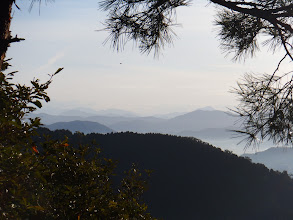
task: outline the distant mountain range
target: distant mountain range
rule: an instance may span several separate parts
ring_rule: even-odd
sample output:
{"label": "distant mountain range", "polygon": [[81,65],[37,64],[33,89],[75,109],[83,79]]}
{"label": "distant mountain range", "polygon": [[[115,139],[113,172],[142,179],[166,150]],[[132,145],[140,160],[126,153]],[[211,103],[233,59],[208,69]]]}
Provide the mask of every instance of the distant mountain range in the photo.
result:
{"label": "distant mountain range", "polygon": [[68,130],[74,133],[78,131],[86,134],[91,133],[100,133],[102,134],[114,132],[115,131],[107,127],[106,126],[96,122],[86,121],[81,121],[75,120],[77,121],[64,122],[60,122],[54,123],[50,125],[46,125],[47,128],[54,131],[54,130],[61,129]]}
{"label": "distant mountain range", "polygon": [[211,139],[220,140],[231,139],[234,137],[232,131],[231,133],[232,126],[229,130],[229,127],[225,127],[227,128],[208,128],[198,131],[196,131],[188,130],[177,133],[177,135],[184,136],[196,137],[200,139],[206,139],[213,140]]}
{"label": "distant mountain range", "polygon": [[293,174],[293,148],[283,147],[275,147],[264,151],[255,153],[253,154],[244,154],[241,156],[250,158],[252,162],[257,163],[265,164],[268,168],[276,170],[281,171],[281,172],[286,171],[291,174]]}
{"label": "distant mountain range", "polygon": [[[215,110],[213,111],[197,110],[192,112],[177,116],[169,119],[165,119],[156,117],[136,117],[114,116],[109,116],[93,115],[84,117],[79,115],[51,115],[43,113],[37,114],[32,114],[33,117],[40,117],[45,125],[52,124],[58,122],[66,122],[78,120],[83,121],[88,121],[97,122],[105,125],[116,131],[150,132],[155,132],[172,133],[174,134],[185,131],[199,131],[204,129],[213,128],[220,128],[233,127],[235,123],[236,118],[232,115],[222,111]],[[70,112],[72,113],[76,111]]]}
{"label": "distant mountain range", "polygon": [[[239,155],[243,153],[243,146],[238,146],[237,143],[241,140],[230,138],[234,135],[229,130],[237,128],[235,125],[237,118],[233,115],[223,111],[215,110],[208,106],[206,109],[201,109],[178,115],[178,113],[174,113],[176,116],[169,118],[161,118],[152,116],[148,117],[142,117],[110,116],[97,115],[89,114],[82,115],[80,111],[74,110],[65,115],[51,115],[43,113],[37,114],[33,114],[32,117],[40,117],[43,124],[48,127],[50,125],[59,122],[84,121],[83,126],[88,122],[96,122],[118,132],[125,131],[129,131],[141,133],[157,133],[170,134],[184,136],[190,136],[198,138],[216,145],[222,148],[232,150]],[[91,126],[89,125],[86,133],[96,132],[96,130],[90,130]],[[83,128],[75,126],[73,130],[78,130],[84,132]],[[54,129],[58,129],[59,124],[54,125]],[[59,129],[64,129],[64,127],[59,127]]]}
{"label": "distant mountain range", "polygon": [[[86,133],[98,132],[92,125],[84,125],[90,122],[96,122],[116,132],[127,131],[142,133],[157,133],[170,134],[182,136],[188,136],[198,138],[204,141],[212,144],[224,150],[230,150],[239,155],[244,154],[245,143],[239,144],[242,139],[238,137],[235,132],[230,131],[234,129],[239,129],[235,123],[237,119],[235,115],[222,111],[216,110],[210,107],[205,108],[186,113],[174,113],[176,116],[169,118],[161,118],[153,116],[146,117],[120,116],[111,116],[95,115],[98,111],[83,109],[74,109],[66,115],[51,115],[43,113],[30,115],[33,117],[40,117],[43,124],[48,127],[50,125],[59,122],[84,121],[82,127],[74,126],[74,131],[80,131]],[[275,146],[271,142],[266,142],[261,145],[259,149],[261,151]],[[50,128],[54,129],[64,129],[60,123]],[[114,112],[123,114],[124,111],[112,110]],[[252,150],[248,148],[247,153],[252,153]],[[85,110],[88,114],[82,114]],[[125,112],[129,115],[132,113]],[[83,129],[87,126],[86,130]]]}
{"label": "distant mountain range", "polygon": [[[86,134],[91,133],[102,133],[121,132],[129,131],[141,133],[158,133],[169,134],[188,137],[194,137],[219,147],[224,150],[229,150],[239,155],[244,154],[245,143],[239,144],[242,138],[235,138],[236,134],[230,131],[236,129],[235,122],[237,119],[233,114],[208,108],[205,110],[196,110],[192,112],[182,114],[171,118],[145,117],[106,116],[96,115],[85,116],[75,115],[59,115],[37,114],[33,115],[41,118],[46,127],[52,130],[61,129],[67,129],[72,132],[80,131]],[[287,148],[285,152],[280,148],[273,148],[267,151],[257,153],[253,154],[254,150],[250,147],[243,156],[250,157],[254,163],[262,163],[270,168],[281,171],[286,170],[290,173],[293,173],[293,151]],[[263,151],[276,146],[271,142],[265,142],[260,146],[259,151]],[[72,114],[78,112],[72,110]]]}
{"label": "distant mountain range", "polygon": [[235,126],[235,122],[237,118],[233,115],[226,112],[215,110],[213,111],[198,110],[191,112],[169,119],[164,125],[164,131],[172,133],[176,133],[188,130],[193,131],[198,131],[210,128],[224,128],[231,127]]}

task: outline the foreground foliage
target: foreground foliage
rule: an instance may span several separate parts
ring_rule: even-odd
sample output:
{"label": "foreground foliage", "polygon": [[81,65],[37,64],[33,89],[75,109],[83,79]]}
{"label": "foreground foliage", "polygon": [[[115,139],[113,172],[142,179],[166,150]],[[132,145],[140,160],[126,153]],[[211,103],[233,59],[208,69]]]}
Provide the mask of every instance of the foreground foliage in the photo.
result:
{"label": "foreground foliage", "polygon": [[293,145],[293,91],[292,78],[287,82],[283,84],[281,82],[281,77],[265,74],[261,76],[250,74],[246,74],[244,78],[232,92],[236,94],[240,103],[233,111],[240,117],[240,121],[242,124],[242,130],[237,130],[240,136],[244,137],[248,147],[250,145],[257,145],[263,140],[272,140],[275,144],[283,146],[283,144],[291,146]]}
{"label": "foreground foliage", "polygon": [[93,149],[83,146],[78,149],[72,148],[65,142],[51,142],[44,145],[44,149],[40,153],[35,147],[30,151],[23,152],[22,148],[10,147],[4,147],[0,148],[0,155],[1,159],[0,164],[1,169],[0,176],[0,206],[3,219],[18,219],[31,218],[35,217],[49,219],[117,219],[131,219],[135,218],[144,219],[152,219],[150,215],[146,213],[147,207],[141,200],[141,196],[144,191],[146,186],[146,182],[139,170],[134,166],[125,176],[122,180],[120,185],[115,187],[113,183],[113,175],[115,164],[112,160],[100,158],[98,149]]}
{"label": "foreground foliage", "polygon": [[1,109],[0,114],[0,146],[14,145],[18,143],[25,144],[29,138],[32,134],[34,129],[40,125],[40,118],[31,118],[24,120],[27,114],[33,112],[38,108],[42,108],[41,100],[47,102],[51,100],[47,95],[46,90],[50,84],[53,76],[60,72],[62,68],[58,69],[54,74],[50,76],[50,79],[46,82],[42,84],[37,79],[31,81],[31,86],[16,84],[12,82],[14,74],[18,73],[16,72],[4,73],[3,71],[7,70],[10,65],[6,62],[5,62],[0,73],[0,105]]}
{"label": "foreground foliage", "polygon": [[[52,141],[48,138],[37,146],[31,139],[32,135],[36,135],[35,130],[40,124],[40,119],[24,118],[30,113],[42,106],[41,101],[49,101],[46,90],[51,82],[52,77],[63,69],[58,69],[45,84],[40,84],[38,80],[31,81],[32,87],[12,83],[14,73],[5,74],[0,72],[0,155],[0,207],[1,219],[104,219],[153,219],[147,212],[147,207],[142,201],[141,196],[146,188],[145,176],[134,166],[123,176],[122,180],[114,182],[114,169],[117,164],[110,159],[101,158],[99,148],[93,146],[89,147],[84,144],[75,149],[67,143],[66,139],[62,141]],[[10,66],[6,63],[3,70]]]}

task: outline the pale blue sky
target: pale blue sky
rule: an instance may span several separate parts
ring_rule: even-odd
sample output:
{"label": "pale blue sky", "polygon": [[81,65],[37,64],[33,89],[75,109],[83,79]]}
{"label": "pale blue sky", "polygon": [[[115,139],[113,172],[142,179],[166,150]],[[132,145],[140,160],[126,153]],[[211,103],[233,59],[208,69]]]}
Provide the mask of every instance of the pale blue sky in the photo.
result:
{"label": "pale blue sky", "polygon": [[[42,4],[40,16],[37,4],[30,14],[27,3],[20,2],[21,11],[15,9],[12,27],[12,33],[25,38],[24,42],[12,44],[7,57],[13,57],[13,68],[21,71],[16,78],[19,82],[27,82],[34,77],[46,80],[47,74],[52,73],[60,67],[64,67],[63,72],[56,76],[48,91],[52,101],[44,108],[73,108],[81,106],[98,110],[112,108],[124,109],[146,115],[179,111],[183,112],[206,106],[211,106],[218,109],[226,109],[237,104],[234,96],[227,91],[236,86],[236,81],[246,72],[269,73],[273,71],[282,56],[282,52],[273,56],[265,49],[253,59],[249,59],[244,62],[231,62],[232,56],[225,57],[219,46],[219,42],[216,38],[217,32],[213,24],[215,9],[212,5],[207,6],[208,1],[196,1],[189,7],[181,8],[177,13],[177,22],[182,25],[174,28],[178,38],[174,40],[174,44],[164,49],[159,58],[155,58],[151,55],[147,56],[140,53],[133,43],[129,43],[123,52],[118,53],[110,48],[110,44],[102,45],[108,33],[94,30],[103,29],[102,23],[105,18],[105,14],[98,10],[98,2],[94,0],[56,0],[55,3]],[[288,64],[284,64],[284,68],[289,68]]]}

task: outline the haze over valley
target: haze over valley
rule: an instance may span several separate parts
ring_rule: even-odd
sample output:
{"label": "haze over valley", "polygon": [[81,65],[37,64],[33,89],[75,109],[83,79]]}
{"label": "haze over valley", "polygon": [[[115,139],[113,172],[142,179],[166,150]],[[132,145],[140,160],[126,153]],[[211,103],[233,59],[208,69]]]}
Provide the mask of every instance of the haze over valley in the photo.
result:
{"label": "haze over valley", "polygon": [[[262,163],[270,168],[281,171],[287,171],[293,174],[293,165],[290,161],[290,148],[287,152],[282,148],[278,148],[271,142],[267,141],[255,147],[246,148],[241,136],[238,133],[231,131],[239,129],[240,123],[237,124],[237,118],[230,112],[221,111],[210,107],[205,107],[189,112],[177,113],[172,113],[149,116],[140,116],[136,113],[123,110],[114,109],[98,111],[85,108],[70,109],[56,114],[39,113],[32,116],[40,117],[44,126],[51,130],[62,129],[68,130],[74,133],[78,131],[85,134],[94,133],[99,133],[103,134],[115,132],[125,132],[129,131],[139,133],[157,133],[168,134],[185,137],[192,137],[196,138],[220,148],[223,150],[228,150],[236,154],[251,158],[254,163]],[[275,154],[273,153],[269,154],[265,152],[279,152]],[[265,150],[272,149],[268,151]]]}

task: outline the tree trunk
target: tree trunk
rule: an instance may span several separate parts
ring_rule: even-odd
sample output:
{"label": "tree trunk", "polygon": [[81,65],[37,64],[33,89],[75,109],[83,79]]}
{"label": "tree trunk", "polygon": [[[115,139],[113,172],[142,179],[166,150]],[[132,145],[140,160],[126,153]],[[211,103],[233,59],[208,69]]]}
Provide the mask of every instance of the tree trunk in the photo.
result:
{"label": "tree trunk", "polygon": [[12,41],[11,40],[12,38],[10,32],[11,16],[12,6],[14,2],[14,0],[0,0],[0,69],[1,69],[5,56],[7,49]]}

